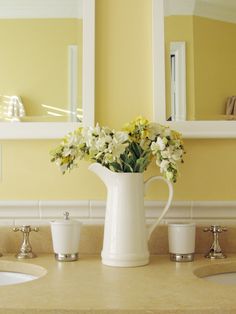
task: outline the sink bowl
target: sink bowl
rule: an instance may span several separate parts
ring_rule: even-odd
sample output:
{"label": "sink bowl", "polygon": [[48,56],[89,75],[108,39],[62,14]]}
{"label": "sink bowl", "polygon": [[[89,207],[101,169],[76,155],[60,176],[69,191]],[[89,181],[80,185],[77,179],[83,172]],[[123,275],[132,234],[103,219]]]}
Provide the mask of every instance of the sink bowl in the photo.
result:
{"label": "sink bowl", "polygon": [[224,262],[226,263],[222,263],[210,265],[206,265],[198,268],[194,270],[194,274],[198,277],[208,281],[226,285],[236,285],[236,262]]}
{"label": "sink bowl", "polygon": [[23,273],[11,272],[0,271],[0,286],[2,286],[14,284],[21,283],[37,279],[38,277],[36,276]]}
{"label": "sink bowl", "polygon": [[232,285],[233,283],[235,286],[236,282],[236,272],[232,272],[234,273],[225,273],[213,275],[207,276],[203,278],[205,279],[212,282],[223,284],[228,284]]}
{"label": "sink bowl", "polygon": [[35,280],[45,275],[48,272],[42,267],[37,265],[19,262],[7,261],[0,261],[0,286],[3,286],[17,284]]}

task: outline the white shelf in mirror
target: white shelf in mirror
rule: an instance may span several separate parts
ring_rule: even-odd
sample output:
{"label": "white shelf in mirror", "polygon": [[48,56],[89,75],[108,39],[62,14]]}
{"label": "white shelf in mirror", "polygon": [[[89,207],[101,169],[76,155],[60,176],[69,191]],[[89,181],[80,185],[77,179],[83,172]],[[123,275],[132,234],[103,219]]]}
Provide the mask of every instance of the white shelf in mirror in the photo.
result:
{"label": "white shelf in mirror", "polygon": [[215,121],[167,121],[166,116],[165,74],[165,55],[164,32],[164,0],[153,0],[153,104],[154,120],[162,124],[167,125],[176,130],[182,133],[184,138],[236,138],[236,121],[219,120]]}
{"label": "white shelf in mirror", "polygon": [[84,125],[94,125],[94,88],[95,84],[94,79],[95,55],[95,0],[85,0],[83,3],[83,8],[82,12],[83,16],[83,34],[82,71],[82,106],[84,114],[83,117],[83,123],[75,122],[0,122],[0,139],[55,139],[64,137],[67,133],[72,131],[83,124]]}

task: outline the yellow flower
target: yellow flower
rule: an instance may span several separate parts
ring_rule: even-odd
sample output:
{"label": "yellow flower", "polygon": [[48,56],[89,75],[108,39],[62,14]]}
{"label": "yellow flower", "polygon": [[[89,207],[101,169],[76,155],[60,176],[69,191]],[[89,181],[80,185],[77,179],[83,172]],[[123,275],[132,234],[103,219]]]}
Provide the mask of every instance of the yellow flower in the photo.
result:
{"label": "yellow flower", "polygon": [[141,139],[149,138],[150,134],[149,130],[142,130],[141,133]]}
{"label": "yellow flower", "polygon": [[143,117],[142,116],[138,116],[133,122],[137,125],[146,126],[149,124],[149,121]]}
{"label": "yellow flower", "polygon": [[128,133],[133,133],[135,129],[135,124],[132,122],[128,123],[123,127],[123,130],[127,132]]}
{"label": "yellow flower", "polygon": [[[150,124],[149,121],[141,116],[138,116],[138,117],[129,123],[124,126],[123,130],[132,135],[136,130],[142,128],[143,130],[142,132],[145,132],[145,127],[146,127]],[[143,138],[146,137],[146,134],[144,133],[142,135]]]}
{"label": "yellow flower", "polygon": [[171,134],[173,139],[176,140],[182,140],[182,136],[181,133],[177,132],[178,131],[171,130]]}

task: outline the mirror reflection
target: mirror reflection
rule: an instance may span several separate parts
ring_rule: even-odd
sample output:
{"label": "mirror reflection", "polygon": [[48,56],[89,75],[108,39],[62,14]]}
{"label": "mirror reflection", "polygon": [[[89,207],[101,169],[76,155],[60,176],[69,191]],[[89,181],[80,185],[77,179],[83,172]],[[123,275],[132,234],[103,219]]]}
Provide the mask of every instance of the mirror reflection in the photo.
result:
{"label": "mirror reflection", "polygon": [[166,112],[168,119],[172,121],[191,120],[236,120],[236,86],[235,82],[236,64],[236,2],[233,0],[191,0],[187,1],[171,0],[165,0],[165,37],[166,81]]}
{"label": "mirror reflection", "polygon": [[81,122],[83,117],[82,106],[82,29],[83,25],[82,16],[82,0],[7,0],[0,0],[0,67],[1,71],[0,82],[0,121],[43,122],[65,122],[70,121]]}

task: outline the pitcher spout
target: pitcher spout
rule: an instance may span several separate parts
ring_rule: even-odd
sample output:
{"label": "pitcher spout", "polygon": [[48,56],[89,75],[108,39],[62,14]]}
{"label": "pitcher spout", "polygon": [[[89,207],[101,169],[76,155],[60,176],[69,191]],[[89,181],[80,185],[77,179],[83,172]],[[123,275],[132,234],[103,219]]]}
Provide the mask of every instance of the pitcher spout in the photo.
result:
{"label": "pitcher spout", "polygon": [[92,163],[88,168],[88,169],[96,174],[104,183],[107,187],[109,184],[111,179],[111,175],[114,173],[107,168],[98,163]]}

